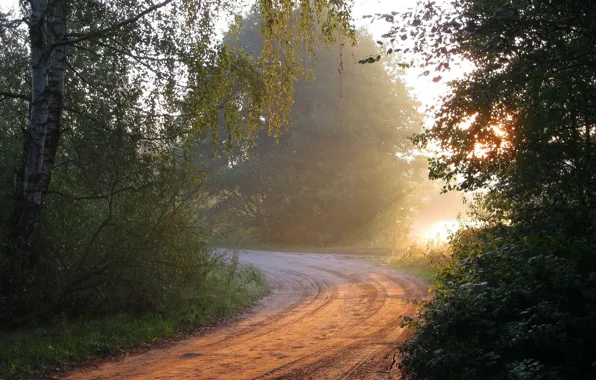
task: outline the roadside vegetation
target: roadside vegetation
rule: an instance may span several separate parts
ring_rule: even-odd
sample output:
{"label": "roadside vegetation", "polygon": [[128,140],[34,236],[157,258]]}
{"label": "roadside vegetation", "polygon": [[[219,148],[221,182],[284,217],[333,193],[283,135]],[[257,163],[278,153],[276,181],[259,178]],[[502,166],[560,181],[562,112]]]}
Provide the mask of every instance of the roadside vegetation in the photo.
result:
{"label": "roadside vegetation", "polygon": [[430,240],[425,243],[409,240],[398,249],[388,255],[385,260],[388,266],[399,271],[403,271],[423,280],[430,285],[436,280],[438,272],[443,265],[451,258],[448,243],[438,240]]}
{"label": "roadside vegetation", "polygon": [[39,376],[48,372],[60,372],[77,365],[83,364],[88,360],[105,358],[167,343],[233,316],[240,311],[251,305],[266,294],[268,290],[266,280],[261,272],[252,266],[242,266],[234,260],[225,263],[221,263],[207,275],[203,289],[187,296],[189,303],[185,305],[168,305],[162,313],[113,313],[95,318],[67,318],[63,316],[56,316],[53,323],[35,326],[28,326],[0,333],[0,374],[4,374],[1,378],[18,378]]}

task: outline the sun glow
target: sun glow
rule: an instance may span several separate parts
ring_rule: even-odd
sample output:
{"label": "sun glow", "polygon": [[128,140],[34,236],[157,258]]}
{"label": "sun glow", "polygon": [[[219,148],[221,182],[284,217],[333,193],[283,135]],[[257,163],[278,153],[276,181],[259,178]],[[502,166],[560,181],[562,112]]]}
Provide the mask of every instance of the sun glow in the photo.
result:
{"label": "sun glow", "polygon": [[460,223],[455,219],[448,220],[441,220],[434,223],[430,225],[427,229],[423,230],[419,237],[423,242],[437,242],[442,243],[447,242],[450,235],[457,231],[460,227]]}
{"label": "sun glow", "polygon": [[493,136],[489,139],[490,143],[483,142],[479,142],[475,143],[473,151],[469,155],[469,157],[483,158],[487,158],[490,152],[503,153],[507,148],[511,147],[510,137],[506,129],[505,125],[501,124],[502,125],[494,125],[489,128]]}

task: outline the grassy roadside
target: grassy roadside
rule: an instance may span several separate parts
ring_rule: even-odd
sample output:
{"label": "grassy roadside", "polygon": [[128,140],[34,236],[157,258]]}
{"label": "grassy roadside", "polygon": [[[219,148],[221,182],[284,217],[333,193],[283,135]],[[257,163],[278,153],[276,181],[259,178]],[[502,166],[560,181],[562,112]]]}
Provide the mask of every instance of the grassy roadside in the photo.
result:
{"label": "grassy roadside", "polygon": [[428,283],[434,283],[436,273],[435,270],[429,262],[423,261],[415,262],[393,261],[389,261],[386,266],[396,270],[405,272],[423,280]]}
{"label": "grassy roadside", "polygon": [[26,328],[0,333],[0,379],[21,379],[40,378],[45,373],[64,370],[93,359],[112,356],[124,353],[130,350],[182,337],[191,333],[202,327],[208,326],[233,315],[253,304],[268,292],[265,276],[253,266],[243,266],[231,276],[217,275],[211,277],[210,282],[202,294],[201,302],[180,313],[173,313],[169,315],[152,315],[136,316],[125,314],[106,316],[98,320],[60,321],[45,327]]}

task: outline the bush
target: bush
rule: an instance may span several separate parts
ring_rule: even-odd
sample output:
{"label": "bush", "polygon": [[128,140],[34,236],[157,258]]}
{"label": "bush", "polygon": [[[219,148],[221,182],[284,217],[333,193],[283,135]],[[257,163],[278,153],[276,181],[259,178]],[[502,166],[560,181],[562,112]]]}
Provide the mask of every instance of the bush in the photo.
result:
{"label": "bush", "polygon": [[[596,240],[561,241],[540,237],[526,237],[519,239],[504,227],[461,231],[452,242],[455,257],[439,272],[434,299],[425,304],[418,319],[405,321],[417,331],[400,349],[403,358],[401,368],[405,379],[589,379],[596,378],[596,356],[591,349],[596,336]],[[504,245],[503,241],[515,241]]]}

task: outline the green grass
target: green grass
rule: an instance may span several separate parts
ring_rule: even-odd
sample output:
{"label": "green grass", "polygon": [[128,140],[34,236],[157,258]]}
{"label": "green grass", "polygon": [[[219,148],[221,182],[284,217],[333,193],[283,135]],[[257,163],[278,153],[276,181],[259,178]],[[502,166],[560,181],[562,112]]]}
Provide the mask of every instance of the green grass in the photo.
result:
{"label": "green grass", "polygon": [[[211,325],[222,318],[230,316],[251,305],[267,293],[267,285],[264,275],[253,267],[241,267],[233,277],[231,282],[224,276],[214,276],[210,288],[210,294],[221,294],[221,297],[205,296],[200,304],[192,306],[184,313],[167,316],[147,315],[138,317],[126,314],[112,315],[94,320],[63,321],[46,327],[26,328],[0,333],[0,379],[14,379],[37,378],[45,373],[64,370],[94,358],[106,357],[126,352],[134,348],[183,336],[201,327]],[[221,287],[219,293],[217,286]]]}
{"label": "green grass", "polygon": [[389,262],[387,265],[393,269],[405,272],[423,280],[428,283],[433,283],[435,278],[436,273],[434,269],[430,263],[426,262]]}
{"label": "green grass", "polygon": [[0,340],[2,344],[0,348],[0,377],[13,377],[17,378],[47,371],[64,369],[67,365],[77,364],[94,357],[120,353],[144,343],[148,343],[174,336],[181,328],[175,320],[153,316],[147,316],[138,318],[125,314],[112,316],[107,316],[101,319],[89,321],[66,322],[61,325],[42,328],[29,328],[8,332],[0,333]]}

